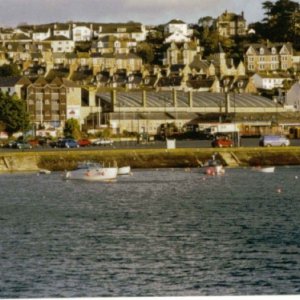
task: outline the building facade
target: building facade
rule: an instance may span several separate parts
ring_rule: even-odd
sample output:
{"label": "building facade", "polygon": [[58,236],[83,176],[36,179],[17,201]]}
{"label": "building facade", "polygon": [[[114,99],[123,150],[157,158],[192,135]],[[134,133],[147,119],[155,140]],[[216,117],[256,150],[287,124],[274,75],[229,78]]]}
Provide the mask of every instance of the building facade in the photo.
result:
{"label": "building facade", "polygon": [[285,71],[293,67],[293,53],[294,51],[290,42],[285,44],[278,44],[274,45],[268,44],[269,45],[259,44],[254,44],[249,46],[245,53],[245,64],[247,72],[253,72],[281,71]]}

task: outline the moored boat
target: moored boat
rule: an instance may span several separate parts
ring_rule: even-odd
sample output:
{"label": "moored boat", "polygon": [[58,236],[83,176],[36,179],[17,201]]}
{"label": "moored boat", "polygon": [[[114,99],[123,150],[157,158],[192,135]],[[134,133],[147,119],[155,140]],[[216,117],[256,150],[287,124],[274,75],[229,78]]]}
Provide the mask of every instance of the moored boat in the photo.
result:
{"label": "moored boat", "polygon": [[51,174],[51,171],[46,169],[40,169],[39,172],[39,174],[43,174],[46,175]]}
{"label": "moored boat", "polygon": [[83,163],[79,164],[77,169],[75,170],[66,172],[65,177],[65,179],[83,180],[90,181],[108,181],[115,180],[117,176],[118,172],[118,168],[116,167],[105,167],[101,165],[96,163],[92,163],[88,162],[89,163]]}
{"label": "moored boat", "polygon": [[218,175],[222,175],[225,174],[225,169],[221,162],[215,158],[215,155],[213,155],[212,159],[208,160],[204,165],[203,167],[204,169],[204,174],[212,176]]}
{"label": "moored boat", "polygon": [[266,167],[256,167],[252,170],[264,173],[274,173],[275,169],[275,167],[273,166],[270,166]]}
{"label": "moored boat", "polygon": [[118,175],[130,175],[131,173],[131,167],[129,166],[122,166],[124,167],[119,167],[118,170]]}

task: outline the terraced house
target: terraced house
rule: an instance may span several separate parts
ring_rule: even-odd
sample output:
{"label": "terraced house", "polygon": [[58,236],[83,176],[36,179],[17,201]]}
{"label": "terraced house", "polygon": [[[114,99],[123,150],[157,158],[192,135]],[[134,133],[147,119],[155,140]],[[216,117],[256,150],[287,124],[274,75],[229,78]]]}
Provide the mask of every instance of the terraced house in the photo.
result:
{"label": "terraced house", "polygon": [[278,71],[278,70],[285,71],[293,67],[294,65],[293,61],[294,51],[292,46],[289,42],[284,44],[253,44],[249,46],[245,53],[245,62],[246,68],[248,72],[253,72]]}

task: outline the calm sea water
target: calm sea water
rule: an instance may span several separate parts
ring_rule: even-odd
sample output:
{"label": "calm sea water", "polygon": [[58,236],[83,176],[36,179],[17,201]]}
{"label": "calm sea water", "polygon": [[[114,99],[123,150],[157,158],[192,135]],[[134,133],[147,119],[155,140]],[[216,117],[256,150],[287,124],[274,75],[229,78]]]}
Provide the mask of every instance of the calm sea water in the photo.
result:
{"label": "calm sea water", "polygon": [[114,183],[95,183],[64,181],[60,172],[49,175],[25,174],[0,174],[0,298],[55,297],[153,296],[249,295],[300,294],[300,167],[280,167],[272,175],[255,172],[250,169],[228,169],[223,177],[206,177],[194,168],[189,172],[182,169],[169,170],[144,170],[134,171],[133,176],[120,178]]}

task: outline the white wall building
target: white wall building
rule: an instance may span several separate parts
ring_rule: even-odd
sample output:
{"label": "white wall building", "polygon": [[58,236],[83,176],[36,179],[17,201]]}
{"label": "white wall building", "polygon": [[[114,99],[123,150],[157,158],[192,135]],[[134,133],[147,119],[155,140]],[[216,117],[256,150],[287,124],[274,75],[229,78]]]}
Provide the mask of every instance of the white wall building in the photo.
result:
{"label": "white wall building", "polygon": [[64,52],[62,53],[69,52],[73,52],[75,48],[75,42],[72,40],[71,40],[64,36],[54,36],[49,38],[45,41],[49,41],[51,45],[52,52]]}
{"label": "white wall building", "polygon": [[53,34],[55,36],[64,36],[69,39],[72,39],[72,32],[70,26],[72,25],[68,24],[56,24],[54,25]]}
{"label": "white wall building", "polygon": [[51,35],[51,29],[49,28],[41,28],[43,29],[38,29],[33,32],[32,35],[32,40],[35,41],[42,41],[50,37]]}
{"label": "white wall building", "polygon": [[73,24],[73,30],[72,28],[73,37],[73,41],[77,42],[80,41],[90,41],[93,37],[93,29],[91,24],[90,26],[84,25],[79,25]]}
{"label": "white wall building", "polygon": [[188,36],[192,35],[193,31],[188,28],[188,24],[180,20],[176,19],[174,19],[167,23],[164,28],[164,33],[167,34],[171,34],[176,32]]}
{"label": "white wall building", "polygon": [[271,90],[275,88],[281,88],[283,87],[283,83],[285,80],[289,80],[291,79],[283,76],[275,75],[262,75],[257,73],[252,76],[252,79],[256,88],[261,89]]}

